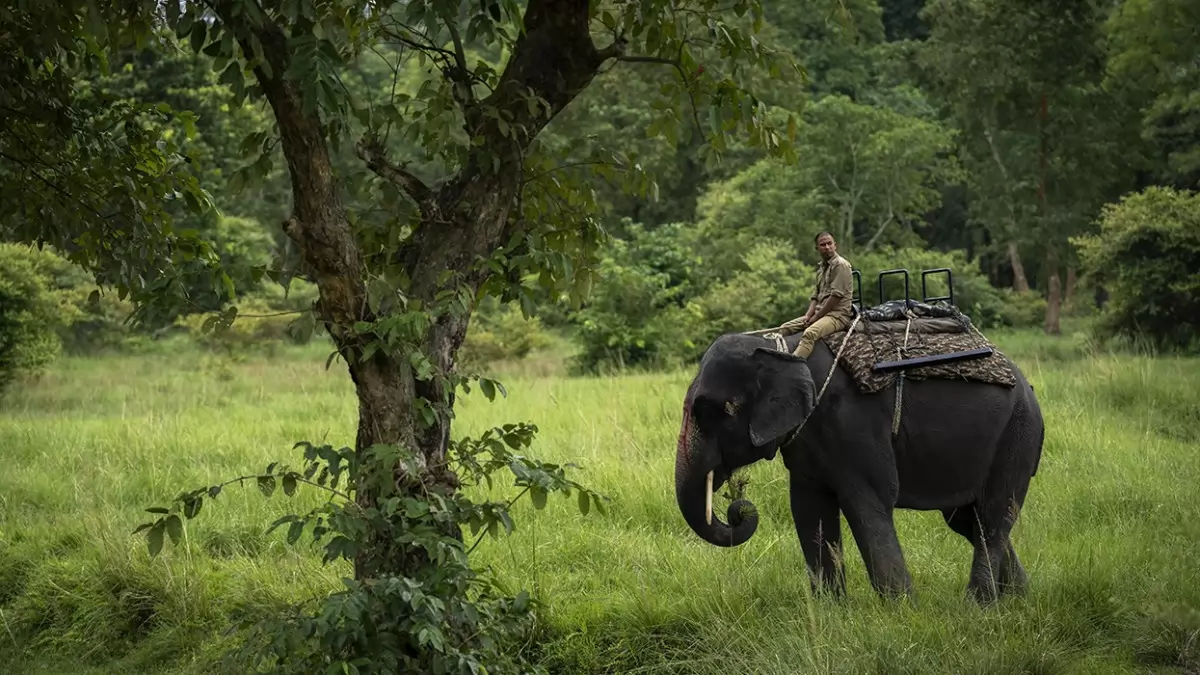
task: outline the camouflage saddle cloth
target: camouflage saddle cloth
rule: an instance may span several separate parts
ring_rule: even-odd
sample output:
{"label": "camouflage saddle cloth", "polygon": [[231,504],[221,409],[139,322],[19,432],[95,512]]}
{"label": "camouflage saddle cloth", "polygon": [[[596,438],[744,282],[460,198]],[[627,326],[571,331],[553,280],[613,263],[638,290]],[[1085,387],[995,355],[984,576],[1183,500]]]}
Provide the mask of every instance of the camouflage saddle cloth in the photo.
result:
{"label": "camouflage saddle cloth", "polygon": [[[972,381],[1011,387],[1016,383],[1014,373],[1004,355],[972,325],[969,318],[956,308],[913,302],[906,313],[902,302],[898,301],[863,310],[853,333],[841,331],[822,338],[834,354],[847,342],[838,362],[852,375],[862,393],[875,393],[893,385],[902,372],[907,380],[935,379],[950,379]],[[932,364],[895,371],[874,371],[873,366],[878,363],[984,348],[991,348],[994,352],[986,357]]]}

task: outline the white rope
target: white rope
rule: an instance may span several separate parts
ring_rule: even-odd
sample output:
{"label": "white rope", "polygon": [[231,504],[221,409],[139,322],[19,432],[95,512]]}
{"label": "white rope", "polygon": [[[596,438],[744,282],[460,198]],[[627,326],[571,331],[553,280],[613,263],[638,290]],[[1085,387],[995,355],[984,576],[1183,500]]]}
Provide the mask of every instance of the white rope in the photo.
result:
{"label": "white rope", "polygon": [[[802,421],[779,446],[787,445],[794,439],[805,425],[815,410],[832,378],[838,363],[848,343],[861,316],[861,313],[856,313],[837,352],[824,381],[816,397],[813,407]],[[775,339],[777,350],[788,353],[788,351],[782,335],[777,332],[770,332],[761,337]]]}

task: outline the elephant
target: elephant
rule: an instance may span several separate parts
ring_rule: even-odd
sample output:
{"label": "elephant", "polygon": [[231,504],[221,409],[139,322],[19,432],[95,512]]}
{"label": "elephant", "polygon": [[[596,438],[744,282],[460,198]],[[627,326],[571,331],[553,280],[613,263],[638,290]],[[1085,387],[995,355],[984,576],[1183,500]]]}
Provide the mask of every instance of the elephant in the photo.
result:
{"label": "elephant", "polygon": [[789,475],[791,512],[814,594],[845,595],[845,573],[841,563],[841,514],[846,516],[874,591],[881,597],[917,599],[894,524],[894,509],[940,510],[948,526],[971,543],[974,551],[966,592],[982,605],[1025,590],[1029,581],[1009,537],[1040,461],[1045,432],[1042,413],[1032,386],[1014,363],[999,351],[990,358],[1006,359],[1017,381],[1010,387],[973,381],[933,378],[904,380],[899,433],[892,434],[896,387],[864,395],[840,363],[818,401],[818,383],[825,383],[836,356],[822,339],[807,359],[791,354],[801,336],[784,337],[785,350],[759,335],[728,334],[718,337],[704,353],[686,393],[675,464],[676,499],[682,516],[696,535],[715,546],[734,547],[749,540],[758,527],[758,514],[751,501],[738,497],[728,508],[725,522],[712,515],[712,495],[740,468],[781,454]]}

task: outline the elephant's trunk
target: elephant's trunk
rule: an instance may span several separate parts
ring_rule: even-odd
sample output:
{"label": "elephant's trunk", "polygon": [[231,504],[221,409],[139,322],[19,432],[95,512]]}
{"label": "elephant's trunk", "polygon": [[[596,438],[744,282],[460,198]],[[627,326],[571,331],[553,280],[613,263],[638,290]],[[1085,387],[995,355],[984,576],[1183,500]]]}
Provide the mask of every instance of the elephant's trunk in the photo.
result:
{"label": "elephant's trunk", "polygon": [[744,499],[735,500],[727,510],[728,525],[712,515],[712,499],[714,484],[718,487],[728,476],[720,464],[720,455],[716,448],[700,439],[693,419],[690,395],[685,405],[681,431],[677,446],[675,479],[677,502],[681,513],[692,530],[703,539],[717,546],[728,547],[738,546],[751,538],[758,525],[757,511],[752,503]]}

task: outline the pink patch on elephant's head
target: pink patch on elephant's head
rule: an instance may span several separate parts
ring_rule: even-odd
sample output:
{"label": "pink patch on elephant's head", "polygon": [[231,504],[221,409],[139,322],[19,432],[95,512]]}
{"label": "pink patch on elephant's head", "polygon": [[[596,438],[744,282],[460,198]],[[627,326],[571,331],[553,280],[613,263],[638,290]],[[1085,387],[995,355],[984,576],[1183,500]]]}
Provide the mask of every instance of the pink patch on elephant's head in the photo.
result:
{"label": "pink patch on elephant's head", "polygon": [[691,465],[691,450],[695,445],[697,431],[693,414],[694,392],[690,388],[684,401],[681,428],[677,443],[677,464]]}

